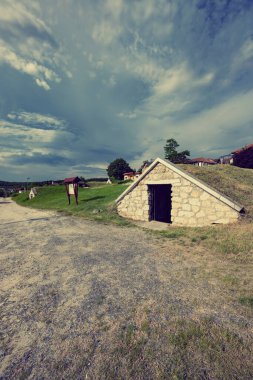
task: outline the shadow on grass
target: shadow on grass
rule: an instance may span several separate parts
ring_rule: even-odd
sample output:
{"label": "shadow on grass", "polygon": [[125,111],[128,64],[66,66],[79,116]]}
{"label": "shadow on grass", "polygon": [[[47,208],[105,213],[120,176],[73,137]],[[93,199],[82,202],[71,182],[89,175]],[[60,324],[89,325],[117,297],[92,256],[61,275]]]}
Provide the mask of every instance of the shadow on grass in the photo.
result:
{"label": "shadow on grass", "polygon": [[97,197],[87,198],[89,199],[80,200],[80,202],[86,202],[84,203],[91,201],[97,200],[98,199],[102,199],[106,197],[104,196],[95,196]]}

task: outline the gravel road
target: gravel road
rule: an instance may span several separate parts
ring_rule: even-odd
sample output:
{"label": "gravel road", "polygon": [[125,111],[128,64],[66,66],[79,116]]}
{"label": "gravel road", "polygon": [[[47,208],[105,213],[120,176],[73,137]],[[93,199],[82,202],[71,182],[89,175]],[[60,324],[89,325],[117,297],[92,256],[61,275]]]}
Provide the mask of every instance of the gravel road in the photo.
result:
{"label": "gravel road", "polygon": [[[50,378],[52,362],[59,363],[58,350],[68,350],[67,342],[83,337],[92,340],[93,355],[97,347],[115,325],[131,320],[133,313],[137,310],[143,310],[148,307],[154,310],[159,307],[163,313],[155,318],[161,318],[161,323],[176,315],[185,316],[214,315],[223,319],[239,319],[225,301],[226,294],[221,285],[208,281],[205,273],[211,270],[207,254],[200,248],[193,250],[169,240],[158,238],[153,234],[136,227],[117,227],[62,215],[52,212],[24,208],[7,199],[0,199],[0,248],[0,315],[1,319],[0,378]],[[243,316],[239,323],[244,323]]]}

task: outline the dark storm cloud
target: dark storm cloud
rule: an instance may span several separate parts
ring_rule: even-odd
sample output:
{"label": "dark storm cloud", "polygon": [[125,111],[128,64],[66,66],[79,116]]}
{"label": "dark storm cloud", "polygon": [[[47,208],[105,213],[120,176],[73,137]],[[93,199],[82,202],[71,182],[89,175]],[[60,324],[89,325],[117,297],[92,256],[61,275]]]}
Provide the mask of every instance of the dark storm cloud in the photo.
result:
{"label": "dark storm cloud", "polygon": [[[15,2],[16,7],[12,14],[6,7],[0,25],[1,50],[6,55],[0,57],[0,73],[2,80],[0,88],[0,119],[10,123],[7,129],[0,126],[2,149],[1,178],[10,173],[21,176],[29,167],[29,175],[37,177],[38,165],[43,164],[42,178],[48,175],[65,176],[67,171],[82,175],[102,175],[109,162],[118,157],[123,157],[133,166],[138,167],[143,160],[163,154],[163,146],[166,138],[175,137],[183,149],[189,149],[193,155],[209,155],[214,157],[252,141],[253,104],[253,3],[249,1],[217,1],[149,0],[131,1],[117,0],[97,1],[45,0],[41,2],[27,0]],[[10,8],[13,2],[5,1]]]}
{"label": "dark storm cloud", "polygon": [[9,158],[7,160],[9,164],[14,165],[24,165],[31,164],[38,165],[36,164],[43,165],[52,165],[56,166],[67,165],[74,165],[75,163],[76,162],[65,157],[59,155],[47,154],[35,153],[31,155],[14,155]]}
{"label": "dark storm cloud", "polygon": [[45,23],[37,18],[36,16],[29,11],[29,8],[24,6],[20,1],[18,2],[6,0],[3,0],[1,5],[0,24],[0,34],[1,38],[8,42],[15,42],[19,41],[23,43],[24,39],[29,38],[38,39],[41,43],[46,42],[54,48],[58,48],[58,44],[48,27],[46,27]]}
{"label": "dark storm cloud", "polygon": [[8,120],[12,122],[18,123],[21,125],[28,126],[31,128],[47,130],[61,130],[66,128],[66,122],[63,120],[55,118],[57,117],[53,117],[50,115],[43,115],[38,113],[34,113],[21,111],[22,112],[12,112],[7,115]]}
{"label": "dark storm cloud", "polygon": [[29,24],[29,19],[26,25],[22,25],[18,22],[7,23],[5,22],[1,22],[0,27],[0,34],[2,39],[9,43],[17,42],[18,41],[22,42],[26,38],[31,38],[39,40],[41,44],[42,43],[46,42],[51,45],[51,47],[56,49],[59,47],[58,43],[54,40],[53,36],[47,30],[43,30],[43,28],[38,28],[38,25]]}

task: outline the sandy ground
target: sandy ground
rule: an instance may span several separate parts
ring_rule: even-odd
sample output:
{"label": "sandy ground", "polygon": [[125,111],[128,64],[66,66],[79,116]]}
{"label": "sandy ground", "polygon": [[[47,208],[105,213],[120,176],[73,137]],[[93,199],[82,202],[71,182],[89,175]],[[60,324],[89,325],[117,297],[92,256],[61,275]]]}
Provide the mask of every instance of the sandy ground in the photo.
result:
{"label": "sandy ground", "polygon": [[64,358],[75,355],[66,342],[86,339],[90,343],[87,353],[83,347],[86,367],[90,366],[98,348],[102,342],[106,342],[113,326],[126,323],[137,310],[163,310],[155,317],[163,323],[178,316],[198,319],[203,316],[211,316],[222,323],[230,325],[248,332],[252,329],[252,321],[245,314],[235,307],[230,291],[224,288],[224,284],[214,280],[210,273],[222,271],[225,265],[219,257],[215,259],[215,268],[208,253],[200,248],[185,247],[167,239],[159,239],[152,234],[136,227],[124,228],[60,215],[52,212],[23,208],[8,199],[0,199],[0,316],[1,320],[0,379],[30,378],[35,379],[51,379],[52,365],[55,371],[54,378],[63,378],[59,373],[65,372],[58,352],[65,351]]}
{"label": "sandy ground", "polygon": [[5,225],[11,223],[22,223],[27,222],[29,223],[33,221],[40,220],[51,217],[56,214],[55,213],[48,211],[44,211],[32,209],[25,208],[19,206],[9,198],[1,198],[0,196],[0,213],[1,217],[0,226]]}

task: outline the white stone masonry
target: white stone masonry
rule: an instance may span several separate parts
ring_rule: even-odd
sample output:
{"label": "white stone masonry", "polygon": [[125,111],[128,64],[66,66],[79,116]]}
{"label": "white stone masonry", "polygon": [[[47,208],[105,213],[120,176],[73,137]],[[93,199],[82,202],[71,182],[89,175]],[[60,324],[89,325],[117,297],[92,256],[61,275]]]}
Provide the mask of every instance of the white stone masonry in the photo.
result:
{"label": "white stone masonry", "polygon": [[161,163],[157,163],[157,165],[129,192],[118,202],[117,206],[118,212],[121,216],[135,220],[149,221],[149,206],[148,184],[172,184],[172,211],[171,209],[172,224],[179,226],[203,226],[218,223],[224,224],[236,222],[240,216],[239,212],[192,182]]}

